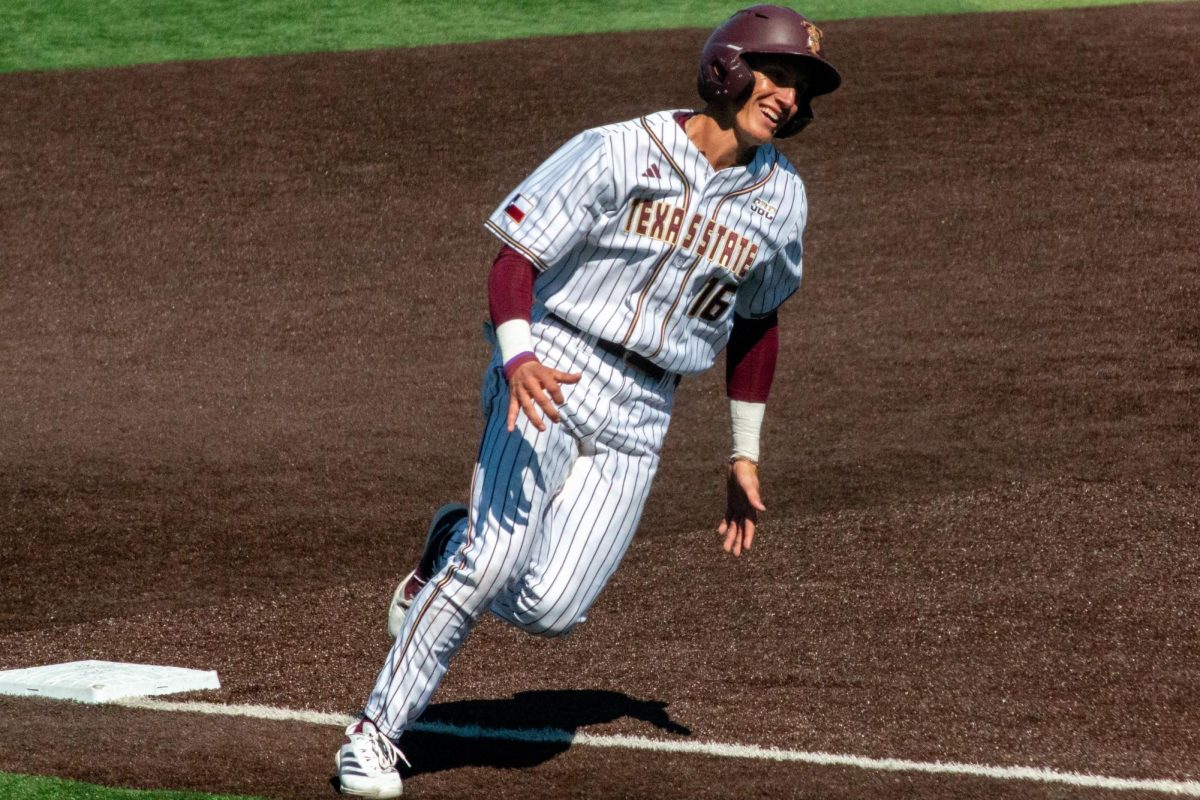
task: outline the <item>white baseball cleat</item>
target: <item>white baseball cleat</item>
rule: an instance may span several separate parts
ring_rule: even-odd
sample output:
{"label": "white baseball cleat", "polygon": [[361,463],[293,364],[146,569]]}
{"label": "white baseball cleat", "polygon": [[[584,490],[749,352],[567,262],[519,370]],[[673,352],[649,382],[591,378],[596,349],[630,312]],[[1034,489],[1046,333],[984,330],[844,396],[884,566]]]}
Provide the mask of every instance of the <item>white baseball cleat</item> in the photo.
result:
{"label": "white baseball cleat", "polygon": [[372,798],[396,798],[402,795],[402,781],[396,766],[398,760],[408,761],[391,740],[382,734],[370,720],[364,719],[353,724],[346,729],[347,741],[340,748],[335,758],[341,794]]}
{"label": "white baseball cleat", "polygon": [[447,547],[459,522],[467,517],[469,512],[465,506],[459,503],[450,503],[439,508],[432,517],[427,533],[420,562],[398,585],[389,604],[388,623],[388,633],[391,638],[396,638],[402,626],[406,614],[420,590],[443,566]]}

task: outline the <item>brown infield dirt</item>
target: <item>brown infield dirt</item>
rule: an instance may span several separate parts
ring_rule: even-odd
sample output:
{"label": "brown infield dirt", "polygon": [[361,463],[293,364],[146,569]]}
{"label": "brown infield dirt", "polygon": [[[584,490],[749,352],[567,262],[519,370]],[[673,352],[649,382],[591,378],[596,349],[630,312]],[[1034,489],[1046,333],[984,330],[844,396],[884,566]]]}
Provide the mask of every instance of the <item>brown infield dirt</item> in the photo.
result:
{"label": "brown infield dirt", "polygon": [[[1123,777],[1200,779],[1200,490],[1199,138],[1200,3],[1087,10],[837,22],[825,26],[830,57],[846,76],[843,90],[816,102],[817,124],[784,146],[810,188],[805,287],[784,309],[781,363],[768,415],[763,476],[769,513],[751,554],[735,561],[718,550],[727,427],[720,368],[684,384],[659,477],[634,546],[586,625],[562,641],[531,639],[485,619],[454,665],[427,718],[510,728],[542,727],[927,760],[1036,766]],[[225,688],[196,698],[351,713],[362,704],[387,647],[383,614],[392,586],[416,558],[429,512],[465,494],[476,445],[486,270],[497,245],[480,223],[513,185],[566,138],[584,127],[694,103],[694,61],[706,32],[696,30],[0,76],[0,532],[0,669],[93,657],[218,669]],[[409,734],[407,794],[416,797],[1076,798],[1105,792],[1029,783]],[[329,797],[336,728],[0,698],[0,771],[52,774],[119,786],[189,788],[295,798]]]}

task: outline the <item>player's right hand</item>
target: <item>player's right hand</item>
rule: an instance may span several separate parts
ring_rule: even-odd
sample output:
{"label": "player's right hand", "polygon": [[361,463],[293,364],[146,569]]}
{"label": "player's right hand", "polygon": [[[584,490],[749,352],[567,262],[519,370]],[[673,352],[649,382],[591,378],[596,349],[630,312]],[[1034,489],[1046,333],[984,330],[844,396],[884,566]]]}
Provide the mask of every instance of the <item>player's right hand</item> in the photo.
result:
{"label": "player's right hand", "polygon": [[581,379],[582,373],[566,373],[548,367],[533,359],[517,367],[509,378],[510,401],[507,419],[507,431],[514,432],[519,412],[523,413],[540,432],[547,429],[538,408],[542,411],[548,419],[555,423],[561,421],[557,406],[564,402],[560,384],[575,384]]}

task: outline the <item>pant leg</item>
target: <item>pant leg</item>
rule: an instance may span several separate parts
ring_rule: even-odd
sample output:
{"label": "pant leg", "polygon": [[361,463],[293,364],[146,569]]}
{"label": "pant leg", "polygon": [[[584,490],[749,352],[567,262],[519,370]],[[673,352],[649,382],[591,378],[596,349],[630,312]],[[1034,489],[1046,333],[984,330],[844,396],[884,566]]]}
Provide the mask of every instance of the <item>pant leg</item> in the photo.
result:
{"label": "pant leg", "polygon": [[[522,416],[514,433],[506,431],[507,392],[495,391],[493,396],[472,484],[470,517],[464,542],[445,567],[418,594],[378,676],[364,711],[385,734],[395,738],[424,711],[452,659],[480,615],[525,567],[548,501],[559,491],[577,450],[575,439],[559,425],[540,432]],[[504,380],[493,369],[488,380]]]}
{"label": "pant leg", "polygon": [[498,596],[491,606],[494,614],[527,632],[544,636],[564,635],[582,621],[623,558],[637,528],[659,460],[656,454],[631,455],[607,449],[582,455],[574,461],[561,492],[549,504],[528,569],[513,589]]}
{"label": "pant leg", "polygon": [[527,568],[510,590],[498,596],[491,608],[494,614],[528,632],[546,636],[563,635],[582,620],[620,563],[635,533],[659,463],[659,453],[668,428],[677,380],[672,376],[655,378],[598,348],[592,348],[587,370],[590,382],[586,393],[569,398],[570,421],[580,442],[580,455],[573,463],[561,490],[548,506]]}

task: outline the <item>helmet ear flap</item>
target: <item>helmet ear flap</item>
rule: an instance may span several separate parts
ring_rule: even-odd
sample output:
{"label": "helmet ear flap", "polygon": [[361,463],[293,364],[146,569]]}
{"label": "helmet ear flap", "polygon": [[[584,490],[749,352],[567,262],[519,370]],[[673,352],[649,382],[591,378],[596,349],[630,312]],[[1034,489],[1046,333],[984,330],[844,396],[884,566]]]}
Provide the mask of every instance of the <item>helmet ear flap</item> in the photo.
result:
{"label": "helmet ear flap", "polygon": [[726,84],[728,93],[727,97],[731,100],[741,100],[753,87],[755,80],[751,67],[739,56],[734,57],[726,79]]}
{"label": "helmet ear flap", "polygon": [[776,134],[776,138],[786,138],[800,132],[812,122],[814,117],[811,106],[811,96],[805,96],[797,99],[797,110],[792,116]]}
{"label": "helmet ear flap", "polygon": [[751,70],[737,51],[721,53],[701,64],[698,85],[699,93],[704,100],[710,102],[732,101],[737,99],[753,84],[754,78]]}
{"label": "helmet ear flap", "polygon": [[698,92],[705,101],[712,102],[718,99],[727,73],[717,58],[701,64],[698,79]]}

